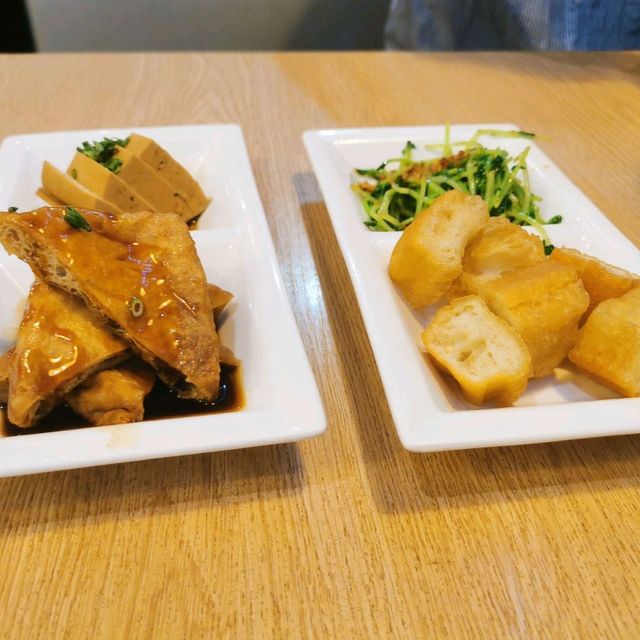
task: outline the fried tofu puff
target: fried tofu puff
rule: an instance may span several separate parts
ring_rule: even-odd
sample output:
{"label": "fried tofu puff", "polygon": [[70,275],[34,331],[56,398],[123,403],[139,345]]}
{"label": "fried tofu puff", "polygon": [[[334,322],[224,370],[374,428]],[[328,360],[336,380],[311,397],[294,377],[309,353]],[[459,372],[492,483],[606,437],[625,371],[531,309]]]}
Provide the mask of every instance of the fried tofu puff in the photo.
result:
{"label": "fried tofu puff", "polygon": [[526,388],[531,372],[531,359],[524,341],[509,324],[490,311],[482,299],[476,296],[464,296],[456,299],[436,312],[434,319],[422,334],[422,340],[427,352],[441,368],[450,373],[459,384],[465,397],[472,403],[479,405],[491,400],[502,406],[513,404]]}
{"label": "fried tofu puff", "polygon": [[622,296],[640,283],[640,277],[634,274],[604,262],[574,249],[564,248],[556,248],[552,253],[550,259],[561,264],[568,265],[576,269],[590,297],[590,303],[587,315],[602,301]]}
{"label": "fried tofu puff", "polygon": [[389,266],[389,275],[412,307],[419,308],[437,301],[449,288],[462,271],[462,259],[466,247],[489,219],[487,204],[478,196],[472,196],[453,190],[439,197],[404,230],[393,251]]}
{"label": "fried tofu puff", "polygon": [[553,370],[566,356],[576,341],[579,321],[589,305],[589,297],[575,269],[552,261],[545,261],[528,268],[509,273],[481,285],[479,291],[480,296],[486,301],[491,310],[510,324],[523,339],[530,353],[532,361],[533,377],[539,378],[551,374]]}
{"label": "fried tofu puff", "polygon": [[578,334],[576,343],[568,355],[571,361],[594,378],[620,394],[631,397],[640,395],[640,288],[635,288],[620,297],[601,302],[593,311]]}
{"label": "fried tofu puff", "polygon": [[24,428],[32,426],[58,404],[66,393],[99,370],[108,368],[125,359],[129,353],[127,343],[113,335],[102,318],[76,297],[37,280],[29,292],[27,309],[18,330],[14,355],[11,359],[9,372],[8,413],[9,420],[17,426]]}
{"label": "fried tofu puff", "polygon": [[180,397],[212,402],[219,390],[219,342],[208,297],[206,277],[192,238],[185,223],[175,214],[146,212],[111,214],[85,210],[74,210],[71,216],[65,208],[43,207],[29,213],[0,213],[0,240],[8,251],[23,259],[41,279],[83,299],[87,305],[109,320],[111,325],[157,373],[164,382],[175,389]]}
{"label": "fried tofu puff", "polygon": [[477,294],[480,285],[506,273],[529,267],[546,260],[542,241],[539,237],[529,233],[520,226],[512,223],[504,217],[492,217],[471,242],[464,253],[461,273],[447,293],[449,299],[462,295]]}
{"label": "fried tofu puff", "polygon": [[112,369],[99,372],[79,385],[66,396],[66,401],[76,413],[88,420],[90,424],[98,426],[129,423],[142,420],[144,416],[144,399],[153,388],[156,378],[154,371],[142,362],[133,359]]}

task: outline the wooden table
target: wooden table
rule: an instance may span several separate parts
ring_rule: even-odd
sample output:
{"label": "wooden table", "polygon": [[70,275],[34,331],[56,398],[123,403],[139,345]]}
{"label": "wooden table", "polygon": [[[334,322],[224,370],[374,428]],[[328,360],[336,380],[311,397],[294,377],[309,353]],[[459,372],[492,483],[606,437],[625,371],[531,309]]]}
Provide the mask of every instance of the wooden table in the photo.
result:
{"label": "wooden table", "polygon": [[542,134],[541,147],[634,242],[640,243],[638,204],[640,200],[640,56],[636,54],[375,54],[48,55],[0,58],[0,136],[37,131],[193,123],[236,122],[242,124],[289,295],[325,403],[329,427],[326,436],[301,443],[0,480],[0,638],[521,638],[636,637],[640,631],[640,436],[519,447],[423,455],[405,452],[397,439],[350,281],[300,138],[305,129],[331,127],[510,121]]}

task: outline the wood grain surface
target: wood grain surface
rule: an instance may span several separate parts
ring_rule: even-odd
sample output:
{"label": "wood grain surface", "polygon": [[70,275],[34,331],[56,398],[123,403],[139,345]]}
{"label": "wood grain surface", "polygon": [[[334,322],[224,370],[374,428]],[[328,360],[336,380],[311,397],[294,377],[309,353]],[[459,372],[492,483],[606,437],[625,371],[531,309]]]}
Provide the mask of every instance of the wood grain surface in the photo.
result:
{"label": "wood grain surface", "polygon": [[640,635],[640,436],[439,454],[413,454],[403,450],[397,438],[349,278],[300,137],[310,128],[512,121],[541,134],[540,146],[635,243],[640,244],[640,56],[636,54],[159,54],[0,56],[0,136],[38,131],[227,122],[242,124],[290,300],[327,409],[328,434],[302,443],[0,480],[0,638],[632,638]]}

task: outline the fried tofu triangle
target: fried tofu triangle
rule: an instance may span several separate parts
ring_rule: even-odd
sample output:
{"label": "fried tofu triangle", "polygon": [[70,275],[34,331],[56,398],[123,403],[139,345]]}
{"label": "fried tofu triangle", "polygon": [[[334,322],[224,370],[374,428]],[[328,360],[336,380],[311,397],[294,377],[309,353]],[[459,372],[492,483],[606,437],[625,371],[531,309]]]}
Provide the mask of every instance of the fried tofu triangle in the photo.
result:
{"label": "fried tofu triangle", "polygon": [[456,299],[446,306],[438,310],[432,322],[421,335],[427,351],[440,367],[452,375],[460,385],[465,396],[471,402],[478,405],[491,400],[502,406],[513,404],[526,388],[528,379],[531,374],[531,362],[529,353],[522,339],[510,325],[492,313],[482,299],[473,295]]}
{"label": "fried tofu triangle", "polygon": [[419,308],[437,301],[449,288],[462,271],[462,258],[467,245],[489,219],[487,204],[478,196],[470,196],[454,189],[439,197],[406,228],[394,248],[389,265],[389,275],[412,307]]}
{"label": "fried tofu triangle", "polygon": [[14,352],[14,348],[12,348],[0,356],[0,404],[5,404],[8,402],[9,376],[11,362]]}
{"label": "fried tofu triangle", "polygon": [[99,372],[79,385],[65,398],[73,410],[92,424],[97,426],[129,423],[142,420],[144,416],[144,399],[154,386],[156,376],[151,368],[137,360],[132,359],[112,369]]}
{"label": "fried tofu triangle", "polygon": [[580,331],[575,345],[569,354],[569,359],[594,378],[620,394],[631,397],[640,395],[640,288],[635,288],[622,296],[601,302],[593,311]]}
{"label": "fried tofu triangle", "polygon": [[177,215],[146,212],[115,214],[60,208],[45,207],[21,214],[0,213],[0,240],[7,251],[26,261],[38,277],[84,299],[89,306],[99,311],[130,344],[139,355],[155,369],[162,380],[176,389],[180,397],[212,402],[217,397],[219,385],[219,343],[208,298],[206,277],[187,227]]}
{"label": "fried tofu triangle", "polygon": [[19,328],[9,373],[8,416],[10,421],[18,427],[31,427],[58,403],[64,395],[85,379],[100,369],[107,368],[127,357],[129,352],[127,343],[113,335],[98,314],[85,306],[81,300],[42,282],[36,282],[30,290],[27,309]]}

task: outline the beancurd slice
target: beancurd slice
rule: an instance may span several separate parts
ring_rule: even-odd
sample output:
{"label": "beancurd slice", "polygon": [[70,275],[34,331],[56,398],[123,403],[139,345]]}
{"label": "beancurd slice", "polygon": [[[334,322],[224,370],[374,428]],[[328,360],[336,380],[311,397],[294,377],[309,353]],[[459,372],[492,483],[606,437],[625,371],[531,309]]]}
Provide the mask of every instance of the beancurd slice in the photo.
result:
{"label": "beancurd slice", "polygon": [[180,397],[213,402],[218,395],[220,370],[219,363],[220,346],[208,297],[206,277],[187,226],[177,215],[151,212],[108,214],[93,211],[43,207],[37,210],[20,214],[10,213],[0,214],[0,239],[6,250],[27,262],[38,277],[81,298],[110,322],[140,356],[154,368],[165,383],[174,387]]}
{"label": "beancurd slice", "polygon": [[614,266],[574,249],[564,248],[556,248],[552,253],[550,259],[561,264],[568,265],[576,269],[590,298],[590,304],[587,311],[587,315],[602,301],[622,296],[640,283],[640,277],[634,274]]}
{"label": "beancurd slice", "polygon": [[530,356],[524,342],[510,325],[491,312],[482,299],[476,296],[465,296],[457,299],[437,311],[433,320],[422,334],[422,340],[427,352],[439,366],[453,376],[460,386],[466,399],[477,406],[492,401],[502,406],[512,405],[526,388],[531,372]]}
{"label": "beancurd slice", "polygon": [[491,217],[467,247],[462,262],[462,271],[447,295],[450,299],[460,295],[477,294],[481,284],[507,273],[543,262],[546,258],[542,242],[539,237],[529,233],[520,226],[512,223],[503,216]]}
{"label": "beancurd slice", "polygon": [[531,355],[533,376],[537,378],[551,374],[553,370],[566,356],[576,341],[579,321],[589,305],[589,297],[575,269],[548,260],[528,268],[511,272],[479,286],[479,293],[493,312],[511,325],[522,338]]}
{"label": "beancurd slice", "polygon": [[131,133],[126,149],[147,164],[174,188],[185,200],[192,211],[197,215],[201,214],[207,207],[211,201],[204,193],[198,183],[184,167],[179,163],[163,148],[157,143],[151,139],[136,133]]}
{"label": "beancurd slice", "polygon": [[10,361],[8,403],[8,418],[14,425],[25,428],[32,426],[58,403],[64,395],[99,369],[107,368],[124,359],[129,354],[127,343],[113,335],[102,318],[80,300],[57,288],[49,286],[43,282],[36,281],[30,291],[27,302],[28,306],[18,331],[14,354]]}
{"label": "beancurd slice", "polygon": [[[199,213],[192,210],[182,195],[151,167],[127,148],[115,146],[115,157],[121,161],[118,173],[118,177],[143,198],[156,210],[160,212],[173,212],[180,216],[185,222],[191,220]],[[86,207],[100,210],[96,207]]]}
{"label": "beancurd slice", "polygon": [[47,190],[41,187],[35,191],[36,197],[38,197],[46,203],[52,206],[65,206],[66,204],[64,201],[48,192]]}
{"label": "beancurd slice", "polygon": [[412,307],[419,308],[437,301],[451,286],[462,270],[462,259],[466,247],[489,219],[487,204],[478,196],[471,196],[455,190],[451,190],[439,197],[404,230],[393,251],[389,266],[389,275]]}
{"label": "beancurd slice", "polygon": [[112,203],[123,212],[156,211],[156,209],[117,175],[99,163],[93,160],[81,152],[77,152],[74,157],[66,173],[96,195],[108,202]]}
{"label": "beancurd slice", "polygon": [[[113,213],[121,213],[121,209],[113,203],[97,195],[72,176],[60,170],[47,161],[43,162],[42,183],[45,190],[63,204],[71,206]],[[54,202],[54,206],[60,203]]]}
{"label": "beancurd slice", "polygon": [[640,288],[636,288],[619,297],[603,301],[595,308],[578,334],[576,342],[569,354],[569,359],[581,369],[600,382],[624,396],[633,397],[640,395]]}

